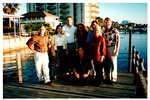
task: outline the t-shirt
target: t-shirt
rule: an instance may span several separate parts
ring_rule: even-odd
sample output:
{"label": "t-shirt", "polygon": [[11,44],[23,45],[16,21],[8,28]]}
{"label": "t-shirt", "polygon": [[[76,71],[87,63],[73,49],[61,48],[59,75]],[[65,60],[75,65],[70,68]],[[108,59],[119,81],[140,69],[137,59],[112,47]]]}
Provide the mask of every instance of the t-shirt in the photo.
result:
{"label": "t-shirt", "polygon": [[75,37],[76,27],[74,26],[73,25],[70,29],[66,24],[64,27],[63,25],[63,31],[65,36],[66,34],[67,43],[74,43],[75,41]]}

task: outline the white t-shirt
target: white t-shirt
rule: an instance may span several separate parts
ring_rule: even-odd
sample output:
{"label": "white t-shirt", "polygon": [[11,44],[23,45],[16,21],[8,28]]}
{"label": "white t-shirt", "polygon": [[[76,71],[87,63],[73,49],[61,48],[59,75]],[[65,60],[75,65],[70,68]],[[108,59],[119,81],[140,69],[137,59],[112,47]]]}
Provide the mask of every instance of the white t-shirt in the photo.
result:
{"label": "white t-shirt", "polygon": [[73,26],[70,28],[66,25],[64,25],[63,28],[64,35],[66,35],[67,43],[74,43],[75,41],[75,36],[76,28],[77,27]]}

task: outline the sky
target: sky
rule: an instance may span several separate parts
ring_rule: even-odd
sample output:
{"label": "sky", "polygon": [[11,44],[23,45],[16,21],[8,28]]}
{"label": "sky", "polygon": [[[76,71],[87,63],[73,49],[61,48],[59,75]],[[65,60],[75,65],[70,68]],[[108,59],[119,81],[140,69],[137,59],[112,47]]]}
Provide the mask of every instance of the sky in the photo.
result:
{"label": "sky", "polygon": [[[129,20],[131,22],[139,24],[145,24],[149,23],[147,21],[147,5],[149,4],[145,3],[99,3],[99,16],[104,19],[107,17],[109,17],[114,21],[116,21],[120,23],[124,20]],[[20,9],[16,15],[20,15],[26,13],[27,11],[26,7],[26,3],[19,3],[20,5],[19,7]]]}
{"label": "sky", "polygon": [[149,23],[147,21],[147,3],[100,3],[99,6],[99,16],[104,19],[107,17],[109,17],[114,21],[118,21],[120,24],[122,21],[123,20],[128,20],[135,23],[141,24],[145,24]]}
{"label": "sky", "polygon": [[[149,23],[147,21],[147,3],[99,3],[99,16],[104,19],[107,17],[109,17],[114,21],[116,21],[120,23],[124,20],[130,20],[128,21],[133,22],[139,24],[145,24]],[[20,3],[20,9],[16,15],[20,15],[25,13],[27,12],[26,7],[26,3]]]}

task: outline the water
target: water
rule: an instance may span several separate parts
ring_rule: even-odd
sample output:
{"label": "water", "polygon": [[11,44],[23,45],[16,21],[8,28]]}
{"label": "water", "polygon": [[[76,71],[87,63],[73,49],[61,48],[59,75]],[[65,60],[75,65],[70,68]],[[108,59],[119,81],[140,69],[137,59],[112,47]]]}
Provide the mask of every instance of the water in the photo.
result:
{"label": "water", "polygon": [[[34,83],[38,80],[36,76],[35,64],[34,62],[33,55],[29,55],[31,56],[21,56],[22,61],[22,65],[23,71],[22,69],[23,75],[23,81],[26,82]],[[144,58],[144,66],[146,70],[147,68],[147,34],[145,33],[139,34],[141,33],[134,33],[132,36],[132,46],[136,46],[136,50],[139,50],[140,52],[140,57]],[[128,70],[128,59],[121,59],[124,58],[128,58],[128,54],[119,54],[117,61],[118,59],[118,71],[127,72]],[[128,48],[129,46],[129,34],[120,33],[120,46],[119,53],[128,53],[128,49],[121,49],[124,48]],[[9,52],[4,53],[3,55],[15,55],[18,50],[21,54],[23,54],[31,53],[32,52],[28,49],[30,48],[23,48],[25,49],[20,49],[15,51]],[[12,64],[8,63],[10,64],[5,64],[3,65],[4,69],[6,67],[10,67],[17,66],[16,64]],[[3,61],[15,59],[15,57],[11,57],[7,59],[3,59]],[[17,74],[17,70],[13,70],[16,71]],[[9,72],[11,72],[10,70]],[[13,75],[12,76],[13,78]]]}
{"label": "water", "polygon": [[[147,34],[146,32],[141,34],[139,33],[134,33],[132,36],[132,46],[136,46],[136,50],[140,51],[139,57],[140,56],[142,58],[144,58],[144,66],[146,70],[147,68]],[[120,33],[120,48],[119,53],[128,53],[128,49],[120,49],[123,48],[129,48],[129,34]],[[118,59],[118,67],[118,71],[123,71],[127,72],[128,70],[128,59],[119,59],[120,58],[128,58],[128,54],[119,54]]]}

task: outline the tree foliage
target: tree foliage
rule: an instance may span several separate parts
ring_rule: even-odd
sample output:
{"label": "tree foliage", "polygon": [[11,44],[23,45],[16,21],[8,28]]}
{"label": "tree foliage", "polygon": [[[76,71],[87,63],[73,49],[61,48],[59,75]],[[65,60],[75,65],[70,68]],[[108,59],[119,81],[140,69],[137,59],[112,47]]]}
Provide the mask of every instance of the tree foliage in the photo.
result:
{"label": "tree foliage", "polygon": [[53,33],[52,28],[50,24],[48,23],[37,24],[31,23],[25,23],[25,26],[24,27],[27,32],[34,31],[39,31],[40,28],[42,24],[46,27],[47,33],[48,35],[52,35],[54,32]]}
{"label": "tree foliage", "polygon": [[99,17],[95,17],[97,18],[95,19],[101,27],[102,25],[103,27],[104,22],[103,18]]}
{"label": "tree foliage", "polygon": [[17,13],[17,10],[19,10],[19,4],[17,3],[5,3],[7,4],[2,4],[4,5],[3,10],[4,13],[13,15]]}

